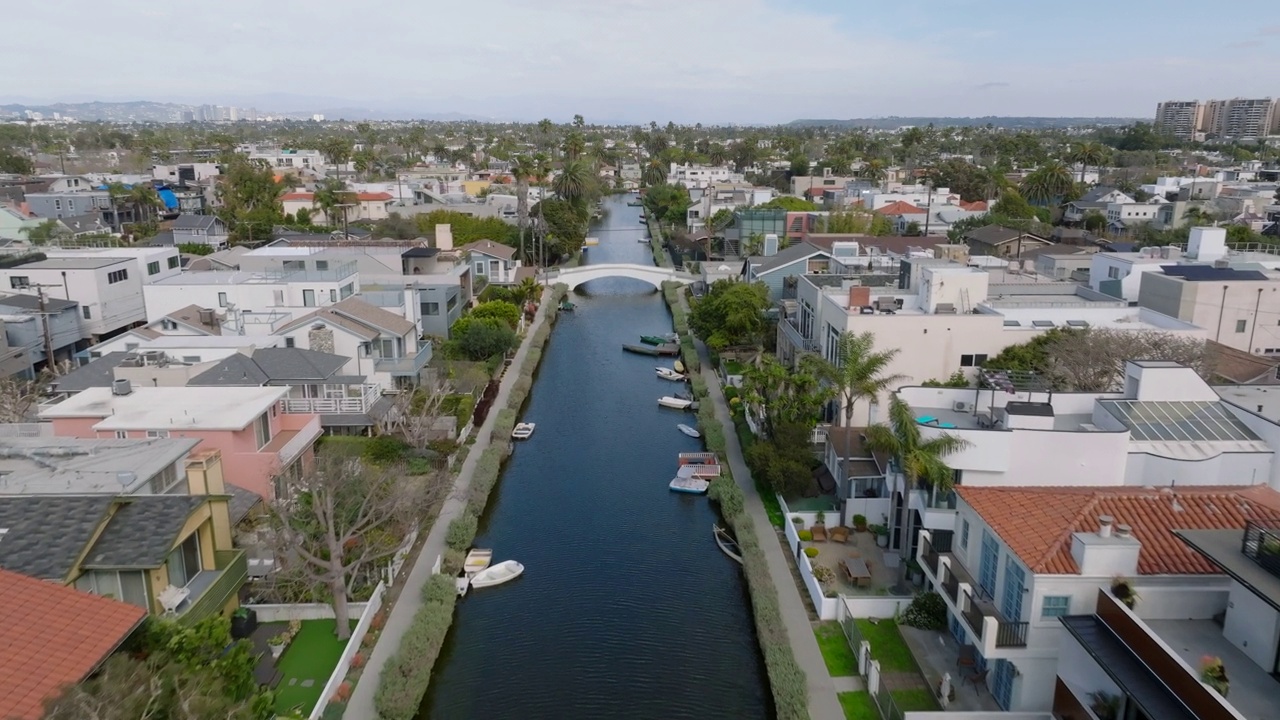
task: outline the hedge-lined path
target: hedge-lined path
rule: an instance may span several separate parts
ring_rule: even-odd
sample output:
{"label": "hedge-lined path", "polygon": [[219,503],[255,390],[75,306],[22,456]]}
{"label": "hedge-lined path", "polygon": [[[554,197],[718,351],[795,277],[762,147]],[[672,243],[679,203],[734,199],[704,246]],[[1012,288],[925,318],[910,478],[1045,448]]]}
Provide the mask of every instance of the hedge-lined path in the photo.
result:
{"label": "hedge-lined path", "polygon": [[[752,519],[766,557],[769,571],[777,590],[781,611],[796,661],[806,675],[809,703],[809,714],[812,720],[838,719],[845,717],[837,696],[837,688],[829,673],[815,637],[807,610],[792,575],[788,561],[776,539],[777,531],[771,523],[746,464],[729,408],[705,344],[695,337],[703,379],[707,382],[709,399],[713,402],[717,418],[724,429],[727,459],[734,479],[744,493],[746,508]],[[688,311],[687,297],[682,291],[679,295],[681,304]]]}
{"label": "hedge-lined path", "polygon": [[400,596],[388,615],[380,638],[369,657],[364,671],[350,698],[343,716],[344,720],[374,720],[378,717],[374,703],[379,678],[385,665],[398,649],[401,636],[407,631],[422,603],[422,589],[430,577],[432,565],[446,550],[445,537],[449,523],[466,512],[472,477],[479,458],[490,445],[490,436],[500,410],[506,407],[511,389],[527,356],[531,339],[547,318],[545,309],[553,296],[553,288],[547,287],[544,291],[539,311],[527,330],[520,346],[502,378],[486,419],[475,432],[475,439],[457,476],[451,493],[445,500],[408,576],[400,590]]}

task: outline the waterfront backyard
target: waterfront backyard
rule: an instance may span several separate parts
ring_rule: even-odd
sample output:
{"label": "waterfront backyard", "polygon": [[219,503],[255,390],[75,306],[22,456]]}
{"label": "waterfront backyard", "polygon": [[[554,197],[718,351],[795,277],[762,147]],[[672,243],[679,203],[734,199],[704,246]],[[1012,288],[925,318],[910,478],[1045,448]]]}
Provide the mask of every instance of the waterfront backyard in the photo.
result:
{"label": "waterfront backyard", "polygon": [[[276,667],[279,674],[275,709],[278,714],[284,714],[298,709],[305,716],[314,708],[346,645],[346,641],[338,641],[335,635],[335,621],[331,619],[303,620],[299,630],[278,661]],[[271,634],[276,635],[287,631],[288,623],[269,623],[262,627],[277,630]]]}

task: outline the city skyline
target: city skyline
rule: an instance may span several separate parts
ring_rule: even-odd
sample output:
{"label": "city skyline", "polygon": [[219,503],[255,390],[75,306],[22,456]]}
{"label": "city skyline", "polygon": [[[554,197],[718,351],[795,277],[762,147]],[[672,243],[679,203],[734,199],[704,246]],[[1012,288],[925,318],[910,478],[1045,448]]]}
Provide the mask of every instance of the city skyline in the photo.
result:
{"label": "city skyline", "polygon": [[[549,0],[534,7],[498,0],[479,13],[460,7],[411,7],[385,2],[355,6],[325,2],[163,7],[133,2],[95,23],[92,38],[65,22],[65,10],[33,5],[18,19],[12,50],[20,56],[41,52],[37,43],[56,32],[66,48],[32,69],[0,80],[0,102],[42,102],[141,99],[179,103],[254,106],[278,113],[348,106],[414,116],[448,113],[507,120],[567,119],[578,113],[598,122],[636,122],[771,123],[803,118],[906,116],[1095,116],[1150,117],[1155,104],[1171,98],[1275,97],[1267,82],[1280,74],[1280,58],[1266,48],[1280,39],[1280,24],[1244,26],[1227,38],[1205,38],[1199,25],[1161,3],[1143,2],[1120,6],[1087,0],[1049,16],[1025,17],[1011,0],[959,2],[945,7],[863,6],[814,9],[784,0],[615,2],[602,6],[581,0]],[[162,61],[114,64],[107,75],[76,72],[76,68],[102,61],[100,38],[117,32],[148,36],[151,58],[181,58],[192,50],[181,28],[201,27],[207,62],[185,63],[182,72],[164,72]],[[290,36],[341,49],[319,74],[314,61],[290,52],[278,36],[284,27]],[[1105,90],[1121,67],[1131,67],[1136,79],[1122,93]],[[274,106],[257,100],[272,95],[322,101],[299,107]],[[1268,2],[1243,0],[1239,17],[1265,17]],[[538,27],[542,38],[527,38],[529,27]]]}

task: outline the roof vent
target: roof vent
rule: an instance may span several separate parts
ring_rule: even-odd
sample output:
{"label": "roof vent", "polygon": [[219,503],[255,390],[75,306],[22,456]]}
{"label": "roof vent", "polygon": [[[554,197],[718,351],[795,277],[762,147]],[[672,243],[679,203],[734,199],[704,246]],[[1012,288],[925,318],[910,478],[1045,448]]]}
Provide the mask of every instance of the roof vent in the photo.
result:
{"label": "roof vent", "polygon": [[131,394],[132,390],[130,380],[122,378],[113,381],[112,386],[112,394],[118,396],[126,396]]}
{"label": "roof vent", "polygon": [[1101,537],[1110,537],[1112,534],[1112,528],[1114,521],[1113,517],[1108,515],[1102,515],[1098,517],[1099,526],[1098,535]]}
{"label": "roof vent", "polygon": [[1120,538],[1132,538],[1131,526],[1124,524],[1118,524],[1115,528],[1115,537]]}

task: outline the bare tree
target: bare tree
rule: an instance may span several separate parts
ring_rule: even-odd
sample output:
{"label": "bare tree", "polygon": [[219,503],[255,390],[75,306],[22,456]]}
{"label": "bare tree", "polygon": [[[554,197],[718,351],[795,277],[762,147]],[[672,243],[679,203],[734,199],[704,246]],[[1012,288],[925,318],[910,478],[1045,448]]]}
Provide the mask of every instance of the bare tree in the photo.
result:
{"label": "bare tree", "polygon": [[1123,389],[1125,362],[1129,360],[1158,360],[1178,362],[1195,370],[1202,378],[1212,378],[1212,359],[1203,339],[1152,330],[1127,331],[1104,328],[1090,328],[1085,330],[1062,334],[1046,347],[1049,364],[1048,372],[1058,386],[1071,391],[1088,392],[1118,391]]}
{"label": "bare tree", "polygon": [[354,584],[366,567],[392,556],[416,526],[425,508],[445,492],[440,474],[410,475],[398,464],[377,465],[348,452],[330,449],[320,452],[311,468],[305,471],[286,498],[275,501],[271,506],[276,520],[277,557],[309,579],[314,586],[324,589],[335,611],[337,638],[348,639],[350,632],[348,600]]}
{"label": "bare tree", "polygon": [[442,416],[441,407],[451,388],[446,381],[438,380],[431,383],[422,385],[412,391],[403,391],[395,396],[392,407],[378,423],[377,427],[379,434],[388,434],[399,435],[415,450],[422,451],[426,449],[430,441],[434,440],[439,421]]}
{"label": "bare tree", "polygon": [[45,720],[202,720],[215,717],[224,720],[256,720],[262,715],[254,707],[253,700],[236,700],[216,673],[208,670],[194,671],[157,655],[141,661],[125,653],[110,656],[95,676],[78,685],[68,686],[60,696],[46,703]]}
{"label": "bare tree", "polygon": [[33,380],[14,376],[0,380],[0,423],[21,423],[34,422],[36,418],[36,407],[47,388],[58,376],[66,374],[71,369],[69,362],[55,363],[53,367],[41,371]]}

